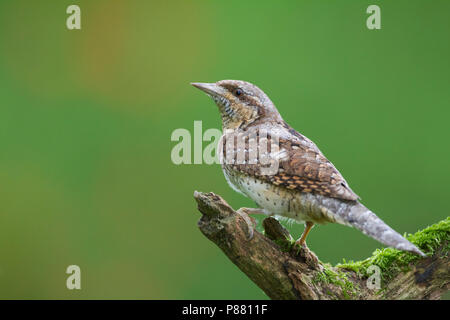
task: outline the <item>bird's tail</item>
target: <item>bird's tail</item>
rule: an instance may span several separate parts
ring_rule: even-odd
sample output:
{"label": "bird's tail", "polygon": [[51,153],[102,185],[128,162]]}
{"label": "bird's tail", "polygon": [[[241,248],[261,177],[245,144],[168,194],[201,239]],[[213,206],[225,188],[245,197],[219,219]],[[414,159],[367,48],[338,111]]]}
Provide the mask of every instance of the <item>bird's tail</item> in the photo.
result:
{"label": "bird's tail", "polygon": [[426,255],[414,245],[386,224],[371,211],[359,202],[358,203],[347,207],[347,210],[342,210],[337,215],[345,224],[350,225],[358,229],[368,236],[388,246],[401,250],[412,252],[421,256],[425,256]]}

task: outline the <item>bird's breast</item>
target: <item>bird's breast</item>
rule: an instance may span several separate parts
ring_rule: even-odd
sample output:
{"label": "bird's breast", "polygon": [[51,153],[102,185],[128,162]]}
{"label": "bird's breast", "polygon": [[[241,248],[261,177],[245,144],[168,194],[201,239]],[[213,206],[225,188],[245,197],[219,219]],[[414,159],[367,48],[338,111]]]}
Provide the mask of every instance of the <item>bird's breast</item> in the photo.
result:
{"label": "bird's breast", "polygon": [[270,214],[292,219],[298,222],[302,222],[309,221],[320,224],[332,222],[327,211],[322,208],[316,199],[314,195],[291,190],[271,184],[249,175],[247,175],[235,170],[230,165],[223,165],[223,171],[226,179],[230,186],[236,191],[252,199],[259,207],[263,208]]}

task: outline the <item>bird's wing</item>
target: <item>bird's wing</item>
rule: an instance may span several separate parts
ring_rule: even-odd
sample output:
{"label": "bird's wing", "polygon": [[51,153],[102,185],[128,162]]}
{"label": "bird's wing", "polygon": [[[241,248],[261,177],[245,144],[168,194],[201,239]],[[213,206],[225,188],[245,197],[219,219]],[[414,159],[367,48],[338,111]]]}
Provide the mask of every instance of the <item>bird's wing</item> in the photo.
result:
{"label": "bird's wing", "polygon": [[[313,193],[335,198],[346,200],[358,200],[359,196],[352,191],[343,177],[330,161],[326,158],[312,141],[297,132],[293,131],[298,139],[285,139],[279,138],[279,148],[278,169],[273,171],[268,174],[262,174],[261,165],[249,164],[232,164],[233,169],[242,173],[279,186],[307,193]],[[224,143],[224,156],[226,153],[225,141]],[[271,143],[269,141],[269,153]]]}
{"label": "bird's wing", "polygon": [[269,181],[276,185],[284,186],[289,189],[295,189],[304,192],[310,192],[345,200],[358,200],[359,196],[352,191],[343,177],[330,161],[325,157],[315,145],[306,144],[287,140],[280,140],[280,150],[286,150],[286,154],[285,159],[279,162],[279,171],[274,175],[267,175],[264,179]]}
{"label": "bird's wing", "polygon": [[259,178],[261,180],[290,189],[296,190],[307,193],[313,193],[335,198],[346,200],[358,200],[359,196],[352,191],[343,177],[330,161],[323,155],[317,147],[287,140],[280,139],[280,149],[284,154],[278,163],[278,170],[275,170],[274,174],[261,174],[260,166],[248,164],[238,164],[233,165],[234,169],[242,173]]}

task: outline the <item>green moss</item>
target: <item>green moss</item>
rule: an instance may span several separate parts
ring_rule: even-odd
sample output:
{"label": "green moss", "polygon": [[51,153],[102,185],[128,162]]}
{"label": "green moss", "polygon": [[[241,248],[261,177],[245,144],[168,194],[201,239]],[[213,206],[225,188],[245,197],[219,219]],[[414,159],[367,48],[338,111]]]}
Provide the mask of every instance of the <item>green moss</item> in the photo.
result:
{"label": "green moss", "polygon": [[332,284],[337,286],[341,288],[345,299],[350,299],[356,295],[356,289],[354,283],[350,281],[345,273],[338,270],[333,270],[330,264],[322,264],[323,268],[323,272],[318,272],[315,277],[312,281],[314,283],[321,283]]}
{"label": "green moss", "polygon": [[[372,256],[362,261],[355,262],[351,261],[344,261],[335,267],[351,270],[364,277],[370,276],[366,270],[372,265],[377,265],[381,270],[381,275],[383,280],[388,280],[399,272],[409,270],[409,264],[421,258],[421,257],[411,253],[390,248],[377,249]],[[426,254],[430,256],[443,244],[446,243],[445,251],[448,251],[450,246],[450,217],[447,217],[446,219],[414,234],[407,235],[407,239],[420,248]]]}
{"label": "green moss", "polygon": [[286,252],[290,252],[295,244],[295,240],[291,238],[287,238],[287,237],[284,239],[277,239],[273,241],[279,246],[281,251]]}

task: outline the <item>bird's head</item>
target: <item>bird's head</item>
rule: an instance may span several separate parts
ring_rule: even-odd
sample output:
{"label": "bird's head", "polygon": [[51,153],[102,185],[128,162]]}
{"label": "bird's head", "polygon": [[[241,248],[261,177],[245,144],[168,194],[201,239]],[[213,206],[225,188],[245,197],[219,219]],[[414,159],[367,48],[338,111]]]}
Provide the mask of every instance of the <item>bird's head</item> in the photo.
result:
{"label": "bird's head", "polygon": [[236,80],[223,80],[215,83],[192,83],[193,86],[203,91],[213,99],[219,108],[221,115],[223,129],[236,129],[240,128],[244,129],[250,124],[258,120],[267,121],[282,121],[281,117],[272,102],[264,92],[256,86],[248,82]]}

